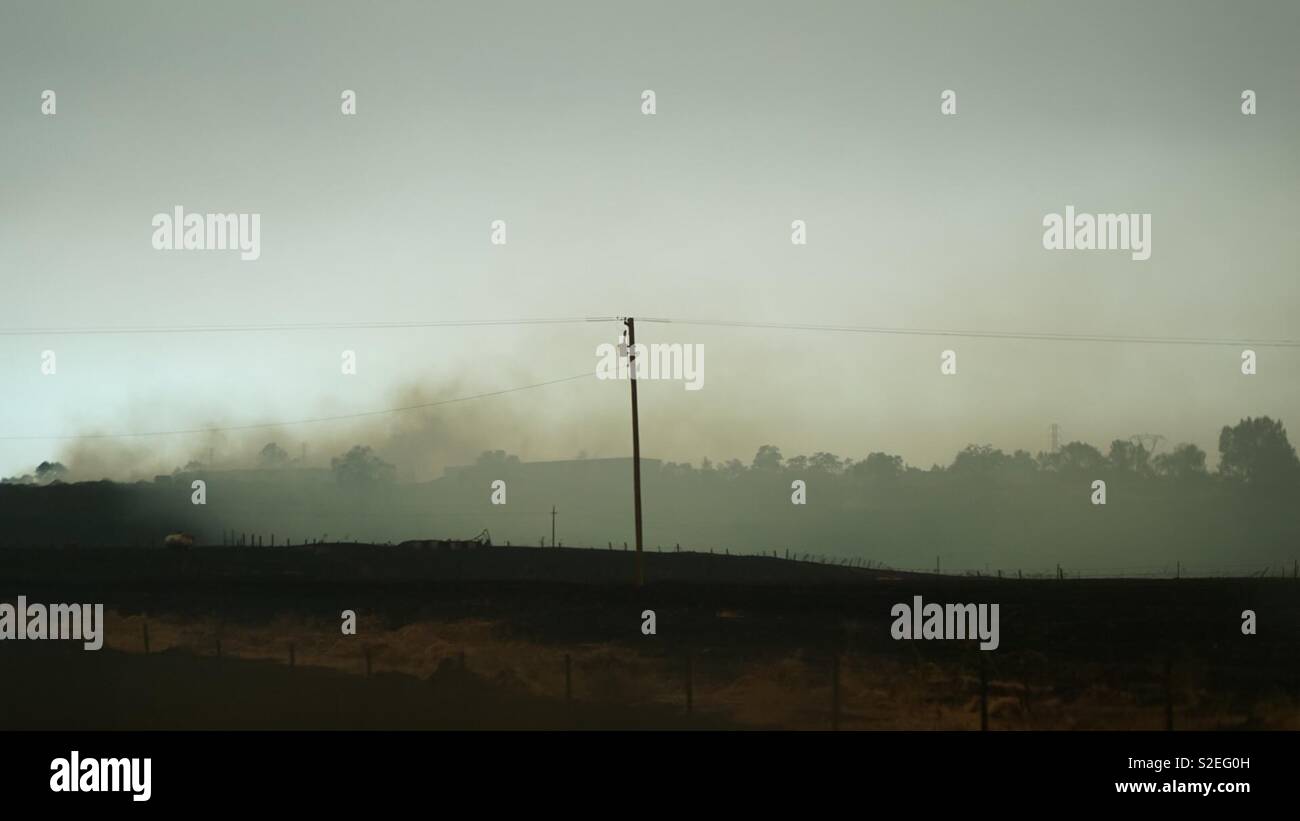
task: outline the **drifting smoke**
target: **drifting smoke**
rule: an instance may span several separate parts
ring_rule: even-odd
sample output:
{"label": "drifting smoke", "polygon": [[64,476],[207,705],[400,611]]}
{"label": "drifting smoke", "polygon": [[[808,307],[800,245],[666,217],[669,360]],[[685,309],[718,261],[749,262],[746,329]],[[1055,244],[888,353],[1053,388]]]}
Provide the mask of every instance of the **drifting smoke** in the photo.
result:
{"label": "drifting smoke", "polygon": [[[439,385],[407,384],[389,393],[377,406],[402,410],[350,418],[251,428],[246,421],[211,415],[184,427],[195,430],[210,428],[209,432],[159,436],[110,437],[97,430],[86,431],[82,437],[62,444],[54,457],[66,467],[65,481],[143,481],[164,474],[201,469],[236,470],[282,467],[329,468],[332,460],[358,445],[365,446],[394,467],[400,481],[425,481],[437,477],[446,466],[472,463],[484,450],[505,449],[525,460],[568,458],[580,453],[621,455],[628,448],[625,418],[616,414],[586,414],[565,399],[540,390],[437,405],[441,403],[495,390],[476,379],[462,377],[443,381]],[[348,413],[332,406],[301,414],[303,418],[339,416]],[[263,450],[273,443],[283,452],[282,460],[267,457]],[[529,384],[529,375],[516,375],[518,384]]]}

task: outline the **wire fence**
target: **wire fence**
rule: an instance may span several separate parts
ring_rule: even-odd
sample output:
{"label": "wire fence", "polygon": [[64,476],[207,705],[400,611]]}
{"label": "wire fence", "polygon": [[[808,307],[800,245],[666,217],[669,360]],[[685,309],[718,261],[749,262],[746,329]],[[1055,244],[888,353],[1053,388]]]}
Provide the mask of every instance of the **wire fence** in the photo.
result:
{"label": "wire fence", "polygon": [[1119,641],[1097,656],[1031,651],[983,652],[960,642],[933,652],[908,642],[895,653],[822,646],[775,653],[724,646],[656,646],[648,651],[604,644],[561,647],[474,641],[444,625],[413,632],[394,631],[371,639],[326,639],[324,633],[299,627],[183,626],[142,616],[125,620],[135,630],[118,630],[118,649],[134,654],[167,654],[219,660],[222,664],[268,663],[302,671],[304,689],[314,686],[311,672],[327,669],[369,679],[396,676],[424,680],[444,699],[509,691],[569,704],[655,710],[662,716],[704,717],[721,726],[803,729],[1210,729],[1243,728],[1300,729],[1300,644],[1279,644],[1253,658],[1224,658],[1208,652]]}
{"label": "wire fence", "polygon": [[[1226,565],[1202,565],[1181,562],[1154,564],[1075,567],[1058,564],[1053,568],[1015,566],[974,568],[964,567],[934,567],[898,566],[861,555],[829,554],[793,549],[734,550],[730,547],[684,548],[679,541],[666,546],[661,543],[643,546],[647,552],[783,559],[798,563],[874,571],[960,578],[1040,579],[1075,580],[1083,579],[1284,578],[1300,580],[1300,559]],[[328,534],[298,538],[223,529],[222,546],[284,547],[305,546],[331,543]],[[604,546],[596,545],[550,544],[546,536],[540,536],[536,548],[556,547],[585,550],[632,550],[627,540],[608,540]],[[375,542],[352,541],[349,534],[341,542],[359,546]],[[503,547],[529,547],[534,545],[504,541]],[[528,511],[529,514],[551,516],[549,511]],[[463,540],[434,540],[451,544]],[[381,543],[391,546],[392,541]]]}

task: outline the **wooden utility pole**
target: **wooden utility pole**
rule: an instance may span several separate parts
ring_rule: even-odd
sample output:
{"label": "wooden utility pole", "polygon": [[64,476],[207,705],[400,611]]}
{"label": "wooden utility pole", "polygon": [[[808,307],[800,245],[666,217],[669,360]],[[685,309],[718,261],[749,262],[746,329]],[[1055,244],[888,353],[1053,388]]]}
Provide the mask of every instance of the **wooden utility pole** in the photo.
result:
{"label": "wooden utility pole", "polygon": [[551,513],[552,523],[552,542],[551,540],[552,547],[556,547],[556,517],[557,513],[555,505],[553,505]]}
{"label": "wooden utility pole", "polygon": [[643,538],[639,430],[639,416],[638,409],[634,317],[627,317],[625,321],[628,337],[628,357],[631,391],[633,450],[634,508],[636,550],[635,583],[638,588],[643,586],[644,580],[642,552]]}

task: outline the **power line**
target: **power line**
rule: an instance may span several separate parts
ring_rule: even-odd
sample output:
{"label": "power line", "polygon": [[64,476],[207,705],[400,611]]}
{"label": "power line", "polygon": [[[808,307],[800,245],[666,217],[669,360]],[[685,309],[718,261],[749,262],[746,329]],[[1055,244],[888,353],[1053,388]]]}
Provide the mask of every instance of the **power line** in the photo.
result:
{"label": "power line", "polygon": [[[1154,336],[975,330],[748,321],[736,320],[641,317],[642,322],[718,327],[888,335],[1005,339],[1010,340],[1144,344],[1300,348],[1300,340]],[[286,332],[321,330],[377,330],[466,327],[552,325],[623,321],[623,317],[607,316],[603,317],[580,317],[335,323],[326,322],[283,324],[105,327],[1,328],[0,336],[171,334],[199,333]]]}
{"label": "power line", "polygon": [[889,335],[933,336],[1075,342],[1098,342],[1144,344],[1271,347],[1300,348],[1300,340],[1274,339],[1262,339],[1258,340],[1215,338],[1077,334],[1050,332],[1025,332],[911,328],[740,321],[702,319],[639,318],[643,322],[666,323],[701,326]]}
{"label": "power line", "polygon": [[592,322],[617,321],[617,317],[571,317],[560,318],[457,320],[386,322],[357,322],[343,323],[329,322],[273,324],[171,326],[28,328],[0,328],[0,336],[84,335],[171,334],[332,330],[405,329],[447,327],[455,327],[568,324]]}
{"label": "power line", "polygon": [[0,441],[116,439],[121,438],[138,438],[237,431],[284,427],[296,425],[335,421],[388,414],[435,407],[502,395],[571,381],[592,376],[593,372],[585,372],[577,375],[522,386],[449,399],[406,406],[353,413],[286,421],[162,431],[51,436],[1,436]]}

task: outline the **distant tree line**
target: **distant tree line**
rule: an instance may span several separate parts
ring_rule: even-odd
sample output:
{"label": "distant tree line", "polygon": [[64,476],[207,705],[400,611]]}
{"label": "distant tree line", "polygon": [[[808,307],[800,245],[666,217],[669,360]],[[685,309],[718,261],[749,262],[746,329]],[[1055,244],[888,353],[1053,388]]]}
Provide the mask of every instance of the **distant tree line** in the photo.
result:
{"label": "distant tree line", "polygon": [[[1074,440],[1054,451],[1031,454],[1021,448],[1009,453],[989,445],[968,444],[947,466],[933,464],[927,471],[906,464],[901,456],[877,451],[857,461],[824,451],[785,458],[777,445],[761,445],[749,465],[735,458],[717,464],[705,456],[698,468],[689,463],[666,462],[661,469],[665,478],[699,475],[725,478],[782,473],[840,476],[874,480],[890,480],[915,473],[942,473],[960,477],[1026,477],[1044,473],[1087,474],[1102,472],[1148,478],[1187,480],[1213,477],[1254,486],[1286,486],[1300,481],[1300,461],[1282,422],[1265,416],[1245,419],[1221,429],[1218,442],[1219,458],[1216,473],[1209,472],[1206,452],[1192,443],[1180,443],[1165,453],[1152,453],[1143,444],[1125,439],[1114,439],[1105,453],[1091,444]],[[339,485],[362,486],[395,479],[395,467],[377,455],[370,446],[358,444],[329,461]],[[30,474],[0,480],[7,484],[49,484],[65,480],[69,470],[59,462],[44,461]],[[274,441],[260,449],[256,465],[262,469],[279,469],[293,463],[287,452]],[[483,451],[475,463],[480,467],[506,467],[520,463],[519,457],[502,450]],[[190,472],[208,467],[199,461],[191,461],[174,472]]]}
{"label": "distant tree line", "polygon": [[33,473],[15,477],[8,477],[0,480],[0,484],[46,485],[64,481],[68,473],[68,469],[60,462],[43,461],[35,469]]}
{"label": "distant tree line", "polygon": [[[861,460],[843,458],[825,451],[785,458],[777,445],[762,444],[748,466],[736,458],[717,464],[704,457],[698,469],[689,463],[667,462],[663,472],[679,476],[698,474],[735,478],[747,475],[780,473],[829,475],[887,481],[915,473],[941,473],[961,477],[1002,477],[1031,476],[1045,473],[1068,474],[1122,474],[1139,477],[1184,480],[1213,477],[1256,486],[1283,486],[1296,483],[1300,476],[1300,462],[1281,421],[1265,417],[1243,419],[1234,426],[1223,426],[1219,438],[1219,460],[1215,474],[1208,470],[1206,452],[1190,442],[1177,445],[1167,452],[1154,454],[1142,444],[1125,439],[1114,439],[1105,453],[1091,444],[1073,440],[1053,452],[1040,452],[1035,455],[1020,449],[1007,453],[990,445],[968,445],[946,466],[935,464],[927,471],[906,464],[900,455],[873,451]],[[480,457],[480,464],[502,461],[502,453]]]}

